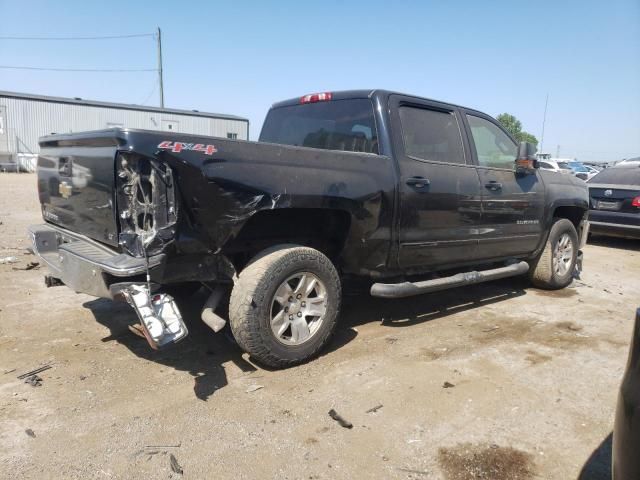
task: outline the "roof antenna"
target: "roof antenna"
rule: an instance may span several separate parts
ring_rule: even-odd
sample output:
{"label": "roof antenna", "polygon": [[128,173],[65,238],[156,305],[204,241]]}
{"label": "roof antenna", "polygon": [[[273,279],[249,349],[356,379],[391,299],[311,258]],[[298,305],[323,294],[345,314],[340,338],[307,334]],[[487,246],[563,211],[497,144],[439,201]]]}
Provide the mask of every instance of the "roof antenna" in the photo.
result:
{"label": "roof antenna", "polygon": [[548,91],[546,95],[546,96],[544,112],[542,125],[542,129],[540,145],[540,152],[544,154],[543,146],[544,138],[545,124],[546,122],[547,108],[549,96]]}

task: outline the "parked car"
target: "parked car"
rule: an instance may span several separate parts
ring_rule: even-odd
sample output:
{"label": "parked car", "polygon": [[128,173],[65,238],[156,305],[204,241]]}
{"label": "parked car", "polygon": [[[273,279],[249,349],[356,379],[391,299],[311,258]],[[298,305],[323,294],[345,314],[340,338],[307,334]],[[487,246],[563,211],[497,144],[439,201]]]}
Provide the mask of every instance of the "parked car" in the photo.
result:
{"label": "parked car", "polygon": [[561,167],[557,161],[549,159],[539,160],[538,163],[540,169],[551,171],[558,173],[571,173],[571,169],[567,167],[565,168]]}
{"label": "parked car", "polygon": [[635,480],[640,479],[640,423],[640,308],[636,312],[635,323],[627,365],[620,389],[617,406],[613,434],[612,461],[612,480]]}
{"label": "parked car", "polygon": [[597,168],[593,166],[589,165],[584,165],[584,166],[588,171],[589,177],[588,179],[592,178],[594,176],[602,170],[601,168]]}
{"label": "parked car", "polygon": [[590,172],[588,168],[581,163],[576,161],[577,162],[568,162],[568,166],[571,170],[574,176],[582,180],[587,181],[590,177]]}
{"label": "parked car", "polygon": [[[553,290],[567,286],[581,262],[581,248],[587,228],[588,194],[584,183],[569,175],[557,175],[535,168],[535,150],[531,144],[517,144],[496,120],[478,110],[379,89],[306,95],[275,104],[268,113],[258,143],[175,133],[117,129],[43,137],[38,168],[38,187],[45,224],[30,227],[35,251],[49,267],[48,285],[66,284],[74,290],[105,298],[125,298],[137,312],[149,343],[155,348],[181,339],[188,333],[175,301],[166,292],[176,287],[205,284],[213,291],[202,312],[202,320],[216,332],[227,323],[215,310],[230,289],[229,316],[231,330],[240,347],[265,364],[281,368],[304,361],[318,353],[335,329],[341,301],[341,278],[352,276],[372,278],[371,296],[398,298],[527,273],[535,285]],[[67,182],[65,176],[76,164],[88,168],[93,175],[85,188]],[[434,276],[438,278],[408,281],[409,275]],[[51,189],[51,177],[67,187]],[[60,161],[70,162],[69,169],[59,169]]]}
{"label": "parked car", "polygon": [[591,233],[625,237],[640,238],[640,162],[624,162],[603,170],[588,181],[590,200],[590,226]]}

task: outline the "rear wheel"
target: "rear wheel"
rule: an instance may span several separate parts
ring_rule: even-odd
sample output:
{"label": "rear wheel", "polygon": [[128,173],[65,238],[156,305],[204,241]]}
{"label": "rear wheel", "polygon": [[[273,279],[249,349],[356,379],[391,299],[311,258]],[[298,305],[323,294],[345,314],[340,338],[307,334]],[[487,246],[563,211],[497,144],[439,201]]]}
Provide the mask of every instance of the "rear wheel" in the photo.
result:
{"label": "rear wheel", "polygon": [[570,220],[562,218],[556,218],[551,229],[545,246],[539,257],[531,264],[530,279],[535,286],[546,289],[560,289],[569,285],[572,281],[578,254],[578,236],[575,227]]}
{"label": "rear wheel", "polygon": [[331,261],[323,254],[315,249],[293,245],[281,245],[266,250],[256,256],[240,274],[231,293],[229,316],[232,332],[239,345],[254,358],[267,365],[280,368],[300,363],[316,355],[327,342],[336,324],[341,298],[341,289],[339,276]]}

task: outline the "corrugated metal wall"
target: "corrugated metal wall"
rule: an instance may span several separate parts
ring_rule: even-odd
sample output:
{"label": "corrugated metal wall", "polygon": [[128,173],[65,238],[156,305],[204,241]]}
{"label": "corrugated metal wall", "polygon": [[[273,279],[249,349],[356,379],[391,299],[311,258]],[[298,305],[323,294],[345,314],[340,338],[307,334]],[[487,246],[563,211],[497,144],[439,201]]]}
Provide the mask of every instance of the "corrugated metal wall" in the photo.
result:
{"label": "corrugated metal wall", "polygon": [[[6,138],[0,138],[0,151],[13,153],[17,151],[39,153],[38,137],[54,133],[67,133],[102,129],[116,126],[154,130],[173,131],[226,138],[228,133],[236,133],[238,139],[248,139],[248,122],[230,119],[221,119],[163,112],[131,110],[98,106],[59,103],[40,100],[6,97],[0,96],[0,107],[4,106],[6,110],[3,127]],[[19,142],[15,141],[18,136]]]}

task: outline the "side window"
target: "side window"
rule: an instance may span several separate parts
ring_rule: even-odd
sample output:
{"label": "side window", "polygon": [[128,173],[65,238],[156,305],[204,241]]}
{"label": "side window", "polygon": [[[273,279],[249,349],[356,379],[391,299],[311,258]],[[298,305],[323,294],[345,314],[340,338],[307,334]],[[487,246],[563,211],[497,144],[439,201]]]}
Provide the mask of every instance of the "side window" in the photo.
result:
{"label": "side window", "polygon": [[515,160],[517,155],[517,148],[515,144],[501,129],[491,122],[479,117],[471,115],[467,115],[477,153],[479,165],[489,167],[509,169],[513,169]]}
{"label": "side window", "polygon": [[406,106],[401,106],[399,110],[405,154],[418,159],[450,163],[465,164],[465,158],[460,129],[456,117],[453,113]]}

